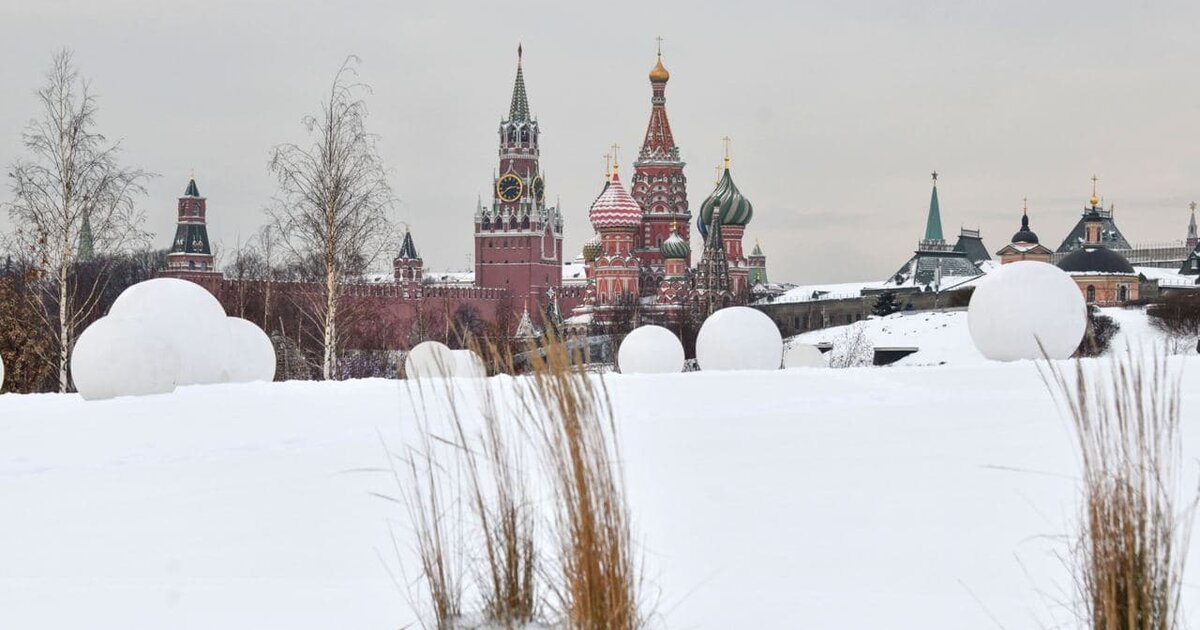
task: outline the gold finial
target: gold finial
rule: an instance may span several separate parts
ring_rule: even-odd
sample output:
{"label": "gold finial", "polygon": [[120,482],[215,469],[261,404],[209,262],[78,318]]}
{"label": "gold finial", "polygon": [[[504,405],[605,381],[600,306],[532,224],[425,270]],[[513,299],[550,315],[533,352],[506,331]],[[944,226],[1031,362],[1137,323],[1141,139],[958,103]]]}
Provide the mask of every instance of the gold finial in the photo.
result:
{"label": "gold finial", "polygon": [[1097,184],[1099,180],[1097,176],[1093,175],[1091,179],[1093,185],[1092,190],[1092,194],[1089,200],[1092,207],[1098,206],[1100,200],[1097,195]]}
{"label": "gold finial", "polygon": [[619,154],[620,146],[615,143],[611,145],[612,166],[612,170],[615,175],[619,170]]}
{"label": "gold finial", "polygon": [[1027,215],[1028,204],[1028,200],[1026,196],[1024,199],[1023,197],[1023,215]]}
{"label": "gold finial", "polygon": [[672,220],[671,226],[671,230],[674,234],[678,232],[677,226],[678,226],[678,219],[673,217]]}
{"label": "gold finial", "polygon": [[721,174],[722,170],[720,165],[716,165],[718,166],[714,166],[714,184],[720,184]]}
{"label": "gold finial", "polygon": [[662,61],[662,45],[663,38],[660,36],[656,38],[657,43],[656,64],[649,74],[649,78],[652,83],[664,83],[668,81],[670,77],[670,73],[664,67]]}
{"label": "gold finial", "polygon": [[606,162],[605,171],[605,177],[606,181],[611,180],[612,164],[612,153],[607,153],[603,156]]}
{"label": "gold finial", "polygon": [[730,149],[731,139],[728,135],[722,138],[724,146],[724,165],[725,169],[729,168],[731,160],[730,153]]}

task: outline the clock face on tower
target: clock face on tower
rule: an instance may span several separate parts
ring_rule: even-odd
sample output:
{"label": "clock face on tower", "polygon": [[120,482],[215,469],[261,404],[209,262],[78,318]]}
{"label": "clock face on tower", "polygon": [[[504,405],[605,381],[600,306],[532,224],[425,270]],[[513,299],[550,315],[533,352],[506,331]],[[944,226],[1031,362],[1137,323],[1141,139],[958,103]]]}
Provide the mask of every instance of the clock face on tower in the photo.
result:
{"label": "clock face on tower", "polygon": [[544,182],[540,176],[536,176],[532,183],[532,190],[535,197],[538,202],[542,202],[544,199],[545,190],[544,189]]}
{"label": "clock face on tower", "polygon": [[496,181],[496,192],[498,197],[505,202],[513,202],[520,198],[523,191],[523,185],[520,178],[516,175],[512,173],[508,173]]}

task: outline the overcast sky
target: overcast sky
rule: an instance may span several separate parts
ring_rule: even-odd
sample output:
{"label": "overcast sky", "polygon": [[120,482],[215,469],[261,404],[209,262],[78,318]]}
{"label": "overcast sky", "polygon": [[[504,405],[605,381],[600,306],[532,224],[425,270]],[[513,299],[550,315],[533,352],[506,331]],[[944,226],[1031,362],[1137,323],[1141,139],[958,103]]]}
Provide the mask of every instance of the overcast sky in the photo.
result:
{"label": "overcast sky", "polygon": [[0,163],[8,165],[22,154],[20,132],[35,113],[34,93],[55,49],[68,45],[100,98],[99,130],[124,143],[123,161],[158,173],[143,204],[159,247],[170,244],[177,198],[192,169],[209,204],[210,236],[227,248],[256,231],[275,188],[265,165],[272,145],[305,139],[300,117],[313,111],[346,54],[361,56],[360,76],[371,85],[369,129],[381,137],[380,150],[401,203],[396,218],[409,223],[427,264],[434,269],[465,268],[472,245],[472,217],[477,196],[489,197],[496,160],[496,126],[509,105],[517,42],[523,43],[530,106],[543,125],[542,158],[549,198],[561,197],[569,257],[591,234],[586,208],[602,186],[603,155],[614,141],[623,147],[622,166],[629,172],[648,119],[655,36],[663,36],[669,118],[687,168],[693,212],[711,189],[723,135],[733,137],[734,179],[755,207],[746,242],[762,241],[772,279],[804,283],[886,278],[904,262],[923,232],[931,171],[936,170],[947,238],[962,226],[982,228],[988,249],[998,250],[1018,227],[1022,198],[1028,196],[1033,229],[1053,248],[1078,218],[1094,173],[1126,236],[1134,243],[1183,239],[1191,199],[1200,199],[1200,65],[1200,2],[928,2],[917,0],[842,2],[523,2],[283,1],[0,0]]}

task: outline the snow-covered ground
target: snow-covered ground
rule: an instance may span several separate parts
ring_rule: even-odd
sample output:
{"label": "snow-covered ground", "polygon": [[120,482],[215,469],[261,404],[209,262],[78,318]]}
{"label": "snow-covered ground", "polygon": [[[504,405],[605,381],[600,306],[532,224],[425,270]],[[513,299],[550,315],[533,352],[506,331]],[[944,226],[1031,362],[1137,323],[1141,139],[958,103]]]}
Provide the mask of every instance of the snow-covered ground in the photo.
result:
{"label": "snow-covered ground", "polygon": [[[980,364],[988,362],[975,348],[970,338],[965,308],[940,311],[901,312],[882,318],[870,318],[854,324],[811,331],[789,338],[789,342],[811,344],[835,342],[851,328],[860,328],[873,347],[917,347],[919,351],[898,361],[896,365]],[[1142,308],[1112,308],[1100,308],[1102,313],[1112,318],[1121,327],[1113,340],[1113,348],[1122,349],[1126,347],[1162,347],[1166,339],[1151,326]]]}
{"label": "snow-covered ground", "polygon": [[[924,629],[1077,627],[1063,604],[1074,592],[1062,562],[1076,509],[1076,465],[1066,421],[1057,414],[1034,364],[963,361],[942,366],[631,376],[607,377],[616,405],[637,537],[657,604],[656,626],[674,628],[919,628]],[[397,494],[387,474],[385,449],[413,436],[415,429],[408,392],[395,380],[189,387],[170,395],[87,403],[72,395],[0,396],[0,628],[177,629],[257,629],[400,628],[417,621],[397,571],[390,527],[403,550],[413,543],[401,509],[372,493]],[[1183,381],[1187,472],[1194,475],[1200,437],[1200,361],[1189,357]],[[961,314],[947,313],[920,320],[928,338],[966,334]],[[1193,557],[1183,602],[1195,612],[1200,557]],[[911,320],[922,315],[884,320],[894,335]]]}

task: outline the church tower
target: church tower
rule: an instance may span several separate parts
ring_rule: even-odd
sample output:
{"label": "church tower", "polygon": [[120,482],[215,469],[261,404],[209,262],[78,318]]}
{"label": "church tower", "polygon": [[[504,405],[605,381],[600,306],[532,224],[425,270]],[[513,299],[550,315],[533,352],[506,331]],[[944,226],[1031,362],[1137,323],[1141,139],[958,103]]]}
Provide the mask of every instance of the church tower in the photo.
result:
{"label": "church tower", "polygon": [[[733,181],[730,170],[729,138],[725,138],[724,169],[715,191],[702,203],[697,228],[708,242],[710,234],[719,231],[723,240],[721,252],[728,279],[727,289],[734,304],[746,304],[749,299],[749,265],[743,249],[743,238],[745,229],[753,217],[752,204],[739,190]],[[706,245],[705,256],[709,250]]]}
{"label": "church tower", "polygon": [[[650,117],[644,140],[634,165],[635,172],[631,182],[631,194],[642,210],[643,220],[635,252],[643,270],[642,289],[651,295],[664,277],[665,263],[659,247],[671,236],[673,224],[682,227],[681,238],[686,241],[689,237],[688,227],[690,223],[685,177],[683,171],[685,164],[680,158],[679,150],[674,141],[665,106],[665,89],[670,76],[662,62],[661,39],[655,66],[648,75],[652,90]],[[690,252],[684,264],[690,265]]]}
{"label": "church tower", "polygon": [[170,251],[167,257],[166,275],[184,276],[196,273],[215,273],[214,261],[206,225],[206,199],[199,194],[195,179],[191,178],[182,197],[178,198],[177,211],[177,231]]}
{"label": "church tower", "polygon": [[544,176],[539,167],[539,123],[530,113],[522,67],[522,50],[519,45],[517,71],[508,116],[501,121],[499,128],[498,169],[494,177],[491,206],[478,205],[474,219],[475,247],[475,283],[482,287],[507,289],[514,298],[523,301],[531,298],[538,314],[548,306],[549,289],[561,289],[562,247],[562,218],[558,209],[547,205]]}

